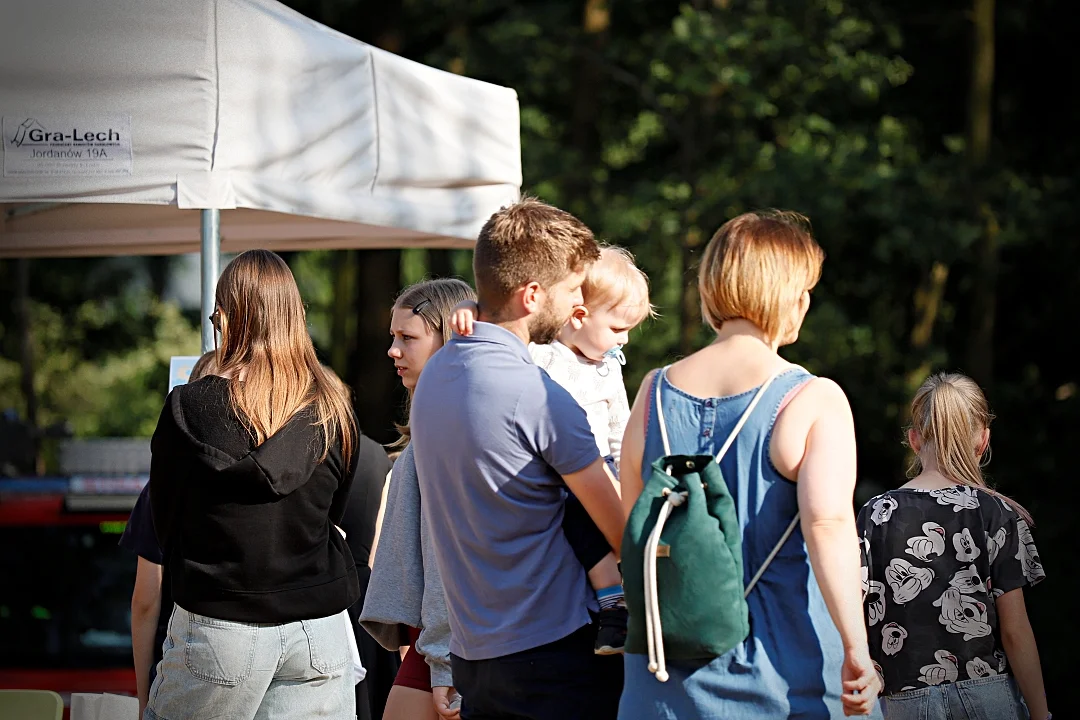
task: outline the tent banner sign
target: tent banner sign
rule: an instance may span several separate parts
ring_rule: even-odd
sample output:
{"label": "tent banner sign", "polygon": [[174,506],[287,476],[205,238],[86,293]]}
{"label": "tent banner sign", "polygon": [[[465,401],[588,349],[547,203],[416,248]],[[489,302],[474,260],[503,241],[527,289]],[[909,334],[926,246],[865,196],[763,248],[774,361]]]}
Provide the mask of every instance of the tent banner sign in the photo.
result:
{"label": "tent banner sign", "polygon": [[131,117],[125,114],[88,114],[73,116],[30,115],[4,115],[2,121],[4,164],[4,177],[33,176],[60,176],[71,177],[132,175]]}

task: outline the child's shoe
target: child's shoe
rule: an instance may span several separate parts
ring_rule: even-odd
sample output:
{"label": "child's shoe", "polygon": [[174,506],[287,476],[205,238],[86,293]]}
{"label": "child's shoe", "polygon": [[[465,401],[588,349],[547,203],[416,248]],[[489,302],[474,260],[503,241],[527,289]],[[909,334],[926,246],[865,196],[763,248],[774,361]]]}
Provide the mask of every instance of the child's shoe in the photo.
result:
{"label": "child's shoe", "polygon": [[628,612],[626,606],[621,604],[600,611],[597,616],[598,626],[597,638],[594,649],[596,655],[611,655],[623,653],[627,634]]}

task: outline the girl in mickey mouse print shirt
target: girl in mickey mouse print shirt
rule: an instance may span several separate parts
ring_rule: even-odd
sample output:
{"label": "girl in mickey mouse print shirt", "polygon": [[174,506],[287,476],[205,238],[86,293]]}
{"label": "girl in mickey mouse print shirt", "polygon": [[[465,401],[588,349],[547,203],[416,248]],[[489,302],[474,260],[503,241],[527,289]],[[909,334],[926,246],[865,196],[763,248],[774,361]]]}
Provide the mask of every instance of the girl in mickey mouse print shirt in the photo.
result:
{"label": "girl in mickey mouse print shirt", "polygon": [[960,374],[939,374],[928,379],[914,397],[908,441],[916,455],[912,470],[918,474],[908,484],[870,500],[859,513],[858,524],[863,555],[863,594],[870,649],[884,686],[881,703],[886,720],[928,719],[1015,720],[1028,717],[1020,697],[1021,693],[1033,720],[1049,719],[1039,658],[1024,602],[1023,586],[1039,583],[1045,576],[1031,533],[1032,518],[1021,505],[987,488],[980,469],[989,455],[989,425],[992,418],[982,391],[972,380]]}

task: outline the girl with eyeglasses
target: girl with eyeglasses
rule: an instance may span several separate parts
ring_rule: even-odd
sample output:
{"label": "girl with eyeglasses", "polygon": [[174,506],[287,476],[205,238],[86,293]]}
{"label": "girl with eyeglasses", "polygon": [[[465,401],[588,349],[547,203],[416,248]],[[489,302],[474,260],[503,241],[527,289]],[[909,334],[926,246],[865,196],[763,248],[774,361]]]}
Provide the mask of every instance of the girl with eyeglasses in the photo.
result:
{"label": "girl with eyeglasses", "polygon": [[345,387],[319,364],[307,327],[304,306],[289,267],[275,253],[255,249],[238,255],[225,269],[217,285],[214,323],[221,337],[216,349],[216,374],[174,389],[167,399],[152,440],[150,494],[153,522],[175,603],[157,675],[150,690],[146,718],[177,720],[207,716],[256,717],[271,712],[285,716],[350,720],[355,717],[354,677],[341,613],[361,597],[356,568],[348,546],[334,525],[341,522],[357,465],[358,431]]}

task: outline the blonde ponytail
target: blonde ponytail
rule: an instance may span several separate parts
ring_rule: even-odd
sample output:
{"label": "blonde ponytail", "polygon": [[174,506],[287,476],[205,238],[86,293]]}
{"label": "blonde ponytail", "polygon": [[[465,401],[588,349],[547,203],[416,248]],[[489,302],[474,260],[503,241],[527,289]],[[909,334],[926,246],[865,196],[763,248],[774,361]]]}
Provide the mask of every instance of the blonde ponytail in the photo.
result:
{"label": "blonde ponytail", "polygon": [[[916,393],[911,406],[912,429],[921,442],[924,451],[932,449],[940,473],[950,480],[971,487],[977,487],[999,498],[1008,504],[1030,524],[1035,525],[1028,511],[1016,501],[988,487],[982,472],[983,458],[989,458],[989,445],[980,452],[972,440],[989,426],[993,419],[984,393],[972,379],[959,373],[939,373],[928,378]],[[922,462],[917,453],[909,468],[909,476],[914,477],[922,471]]]}

